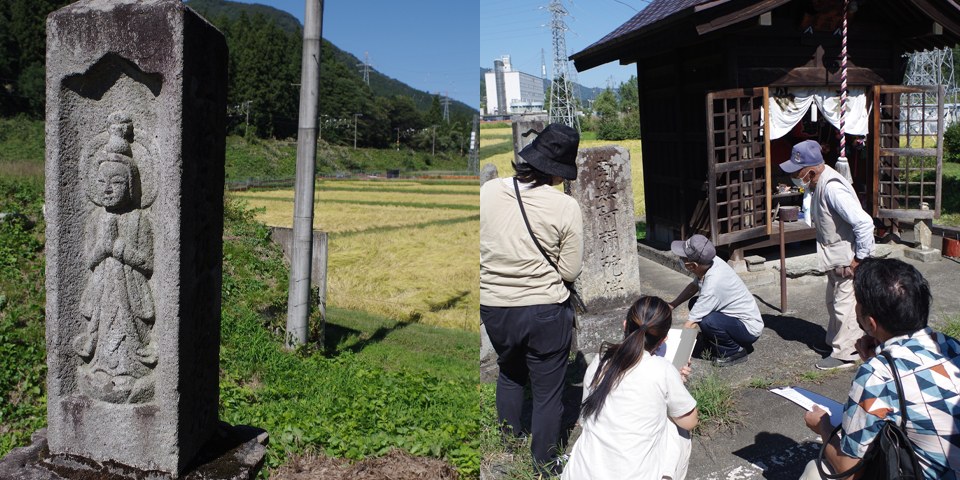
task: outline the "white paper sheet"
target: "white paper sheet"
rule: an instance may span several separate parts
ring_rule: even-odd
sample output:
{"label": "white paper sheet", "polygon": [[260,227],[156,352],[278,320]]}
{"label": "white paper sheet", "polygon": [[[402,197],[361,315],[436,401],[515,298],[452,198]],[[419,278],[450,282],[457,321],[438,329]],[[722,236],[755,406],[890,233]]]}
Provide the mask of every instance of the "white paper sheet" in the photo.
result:
{"label": "white paper sheet", "polygon": [[801,388],[788,387],[770,389],[771,392],[781,396],[795,403],[809,411],[813,411],[814,405],[818,405],[822,409],[829,412],[831,424],[835,427],[839,425],[842,421],[843,413],[843,405],[833,400],[823,396]]}

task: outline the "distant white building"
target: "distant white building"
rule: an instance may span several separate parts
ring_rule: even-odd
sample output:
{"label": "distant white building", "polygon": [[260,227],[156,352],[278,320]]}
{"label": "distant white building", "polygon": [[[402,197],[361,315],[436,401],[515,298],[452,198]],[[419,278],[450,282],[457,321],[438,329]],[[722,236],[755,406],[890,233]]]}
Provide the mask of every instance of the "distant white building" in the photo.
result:
{"label": "distant white building", "polygon": [[536,76],[513,70],[509,56],[505,54],[502,58],[494,61],[494,71],[485,73],[487,100],[486,115],[498,115],[517,114],[544,111],[545,94],[542,79]]}

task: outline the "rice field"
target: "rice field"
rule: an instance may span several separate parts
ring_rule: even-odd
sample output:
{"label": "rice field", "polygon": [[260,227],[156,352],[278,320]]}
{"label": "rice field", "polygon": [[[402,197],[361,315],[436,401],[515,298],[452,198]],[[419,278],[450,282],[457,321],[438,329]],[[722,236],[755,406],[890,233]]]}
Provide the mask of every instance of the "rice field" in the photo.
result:
{"label": "rice field", "polygon": [[[633,192],[635,216],[645,215],[643,176],[641,145],[641,140],[608,141],[598,140],[582,140],[579,148],[585,148],[612,145],[619,145],[629,150],[631,157],[631,169],[633,184]],[[496,167],[501,177],[512,176],[513,170],[511,163],[513,159],[513,154],[512,151],[500,154],[480,159],[480,164],[493,163]],[[493,139],[497,138],[501,142],[512,142],[512,131],[509,125],[505,124],[504,128],[487,128],[481,130],[481,145],[494,145]],[[490,138],[490,143],[483,143],[484,136]]]}
{"label": "rice field", "polygon": [[[428,182],[318,181],[315,199],[314,228],[329,232],[327,298],[329,306],[362,311],[397,320],[479,332],[479,255],[478,242],[479,220],[479,184],[466,185],[432,184]],[[230,194],[262,209],[257,218],[269,225],[291,227],[293,214],[294,189],[240,192]]]}
{"label": "rice field", "polygon": [[[317,182],[315,197],[314,229],[329,232],[327,296],[328,306],[362,311],[397,320],[479,332],[479,184],[431,181],[327,180]],[[257,218],[271,226],[292,227],[294,189],[237,192],[229,194],[260,209]],[[585,140],[580,147],[620,144],[631,151],[636,215],[644,214],[639,141],[609,142]],[[513,142],[510,125],[481,129],[481,146],[494,146]],[[512,152],[481,158],[481,163],[495,163],[502,177],[512,175]]]}

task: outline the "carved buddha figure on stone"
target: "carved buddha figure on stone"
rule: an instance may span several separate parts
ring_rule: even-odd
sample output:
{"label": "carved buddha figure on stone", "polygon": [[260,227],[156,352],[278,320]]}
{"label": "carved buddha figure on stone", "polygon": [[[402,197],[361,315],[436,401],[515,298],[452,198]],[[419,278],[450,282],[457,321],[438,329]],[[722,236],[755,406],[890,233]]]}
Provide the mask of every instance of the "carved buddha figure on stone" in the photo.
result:
{"label": "carved buddha figure on stone", "polygon": [[153,235],[148,213],[140,205],[140,186],[137,166],[133,159],[130,142],[133,132],[131,120],[121,111],[110,115],[109,139],[92,160],[96,170],[90,174],[92,199],[96,206],[87,220],[84,237],[85,267],[92,271],[81,298],[81,313],[86,322],[83,332],[74,339],[73,346],[83,360],[78,369],[80,390],[92,398],[111,403],[148,403],[154,396],[154,369],[158,361],[157,346],[153,336],[154,306],[149,280],[153,272]]}

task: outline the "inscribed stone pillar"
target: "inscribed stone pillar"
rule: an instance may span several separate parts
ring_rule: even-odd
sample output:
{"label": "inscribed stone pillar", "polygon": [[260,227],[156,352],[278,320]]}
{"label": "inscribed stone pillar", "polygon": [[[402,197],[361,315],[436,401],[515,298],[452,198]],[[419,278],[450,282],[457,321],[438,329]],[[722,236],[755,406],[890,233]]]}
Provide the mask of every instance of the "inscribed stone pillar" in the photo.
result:
{"label": "inscribed stone pillar", "polygon": [[111,461],[173,477],[179,475],[217,427],[227,54],[224,35],[179,0],[82,0],[50,14],[47,21],[46,106],[46,289],[46,333],[48,368],[48,440],[51,455],[71,454],[100,462]]}
{"label": "inscribed stone pillar", "polygon": [[629,151],[619,145],[579,149],[577,160],[577,180],[564,182],[565,191],[580,203],[584,226],[584,254],[582,271],[574,286],[587,307],[588,313],[578,315],[578,327],[574,339],[574,349],[586,355],[596,354],[603,341],[618,342],[623,339],[622,324],[628,310],[640,295],[639,262],[637,248]]}
{"label": "inscribed stone pillar", "polygon": [[[536,138],[539,132],[543,130],[548,123],[548,117],[543,115],[521,115],[519,119],[513,122],[512,127],[515,160],[516,164],[524,161],[519,157],[519,152]],[[533,130],[538,133],[527,133]]]}

